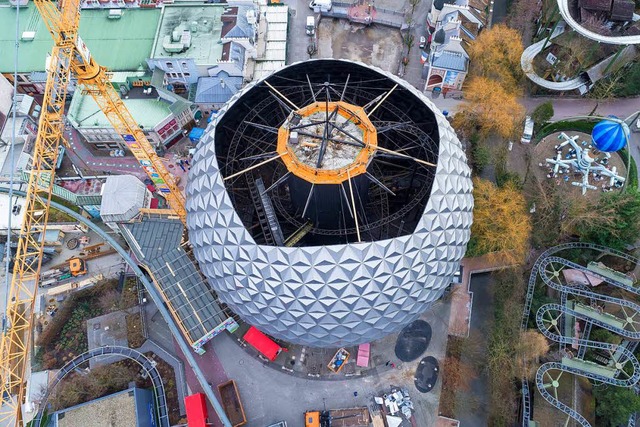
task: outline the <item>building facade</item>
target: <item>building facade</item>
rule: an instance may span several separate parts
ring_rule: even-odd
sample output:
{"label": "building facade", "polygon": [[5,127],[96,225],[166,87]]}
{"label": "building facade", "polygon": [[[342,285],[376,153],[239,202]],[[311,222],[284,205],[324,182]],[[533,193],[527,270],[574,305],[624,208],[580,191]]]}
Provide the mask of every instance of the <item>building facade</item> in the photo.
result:
{"label": "building facade", "polygon": [[[139,72],[135,73],[115,73],[112,78],[112,83],[119,92],[123,102],[153,146],[158,147],[167,146],[183,136],[185,128],[193,124],[195,108],[191,102],[162,88],[157,89],[153,86],[152,77]],[[115,131],[110,123],[90,95],[75,92],[71,102],[67,117],[70,123],[88,143],[100,150],[125,149],[126,145]]]}
{"label": "building facade", "polygon": [[448,92],[448,91],[461,91],[469,66],[469,57],[464,46],[473,41],[486,24],[485,13],[476,8],[482,5],[474,5],[474,0],[435,0],[427,17],[428,45],[423,54],[424,64],[423,76],[427,81],[425,85],[425,90]]}

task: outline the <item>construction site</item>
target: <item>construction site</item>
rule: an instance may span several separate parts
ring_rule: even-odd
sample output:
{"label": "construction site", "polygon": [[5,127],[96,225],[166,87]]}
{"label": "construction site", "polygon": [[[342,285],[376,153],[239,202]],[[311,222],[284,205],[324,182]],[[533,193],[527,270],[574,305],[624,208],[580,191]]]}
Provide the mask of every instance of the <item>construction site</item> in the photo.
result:
{"label": "construction site", "polygon": [[[110,73],[99,64],[77,33],[81,12],[78,0],[62,7],[49,1],[35,0],[34,5],[54,41],[31,154],[23,172],[9,175],[2,189],[12,210],[6,225],[7,294],[2,342],[3,396],[0,424],[16,426],[28,421],[41,426],[56,388],[83,369],[95,369],[106,361],[133,360],[153,393],[147,412],[155,426],[176,424],[175,413],[186,414],[190,425],[211,407],[223,426],[243,425],[253,410],[242,407],[239,388],[231,379],[214,388],[203,371],[213,367],[202,362],[214,338],[226,331],[265,362],[291,363],[285,371],[295,372],[307,353],[320,368],[300,371],[308,378],[337,375],[348,388],[348,377],[395,369],[388,346],[374,342],[391,336],[420,317],[439,300],[457,273],[470,235],[472,205],[470,172],[461,145],[445,117],[418,91],[390,73],[354,61],[313,60],[288,66],[239,90],[214,115],[189,156],[171,164],[118,94]],[[107,139],[117,136],[148,177],[142,179],[132,174],[83,177],[81,181],[55,179],[66,149],[74,156],[81,141],[66,141],[69,81],[73,80],[82,90],[75,95],[92,99],[92,108],[104,113]],[[33,342],[40,343],[68,297],[83,290],[103,286],[104,279],[119,279],[118,292],[132,292],[132,303],[117,310],[87,310],[88,319],[73,318],[86,329],[86,349],[82,333],[64,342],[73,352],[58,346],[45,362],[56,368],[45,374],[32,368]],[[347,409],[321,409],[317,402],[304,417],[308,427],[382,425],[383,417],[393,426],[410,425],[415,408],[406,386],[387,386],[375,400],[363,396]],[[153,302],[156,320],[170,332],[155,341],[174,341],[180,360],[151,349],[178,374],[186,365],[193,385],[162,385],[163,372],[143,339],[122,334],[132,316],[139,316],[146,331],[146,302]],[[164,125],[163,136],[171,140],[191,107],[174,99],[171,111],[177,119]],[[427,346],[403,368],[407,378],[420,368],[418,359]],[[64,410],[81,417],[91,401]],[[35,385],[41,381],[45,390],[36,400]],[[202,389],[203,396],[188,400],[186,394]],[[240,21],[253,25],[251,10]],[[172,173],[178,163],[184,174]]]}

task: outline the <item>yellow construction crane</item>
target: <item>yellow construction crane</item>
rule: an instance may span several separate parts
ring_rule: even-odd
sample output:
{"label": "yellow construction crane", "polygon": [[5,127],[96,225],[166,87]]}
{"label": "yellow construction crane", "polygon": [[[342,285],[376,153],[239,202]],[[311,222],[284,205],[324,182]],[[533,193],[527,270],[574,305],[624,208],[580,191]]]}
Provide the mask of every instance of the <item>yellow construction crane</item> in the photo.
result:
{"label": "yellow construction crane", "polygon": [[47,223],[59,143],[67,144],[64,138],[64,110],[68,84],[72,73],[77,78],[79,86],[87,93],[91,94],[100,108],[142,166],[175,213],[184,224],[186,217],[184,196],[177,187],[174,177],[170,174],[110,83],[105,68],[94,62],[89,50],[78,35],[80,16],[80,0],[63,0],[57,1],[33,0],[54,40],[54,44],[47,72],[47,79],[27,190],[24,221],[21,228],[8,300],[0,347],[0,368],[2,375],[2,405],[0,409],[0,425],[21,425],[22,417],[21,407],[25,398],[26,375],[33,336],[33,310],[37,293],[43,246],[37,237],[39,233],[44,234]]}

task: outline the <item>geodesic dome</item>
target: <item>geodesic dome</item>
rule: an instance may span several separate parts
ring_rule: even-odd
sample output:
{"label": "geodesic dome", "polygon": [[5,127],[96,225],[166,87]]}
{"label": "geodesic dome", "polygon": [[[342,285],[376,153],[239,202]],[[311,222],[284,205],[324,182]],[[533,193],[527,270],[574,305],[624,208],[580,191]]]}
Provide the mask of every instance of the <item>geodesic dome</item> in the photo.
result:
{"label": "geodesic dome", "polygon": [[[243,89],[228,102],[207,129],[194,155],[187,188],[187,224],[196,259],[221,300],[243,319],[268,334],[290,342],[317,347],[335,347],[373,341],[398,330],[415,319],[440,297],[456,272],[470,236],[473,203],[470,173],[461,145],[446,119],[425,96],[394,75],[359,63],[337,60],[314,60],[293,64]],[[274,130],[296,114],[291,105],[304,108],[307,103],[338,99],[365,107],[378,133],[378,146],[390,148],[384,157],[379,149],[368,165],[377,182],[394,194],[378,211],[379,186],[360,182],[346,188],[344,201],[323,200],[310,189],[303,210],[292,202],[298,182],[280,164],[267,171],[257,165],[268,155],[245,151],[254,142],[267,153],[275,144]],[[269,231],[262,221],[263,233],[257,232],[260,213],[250,206],[252,200],[264,201],[265,194],[279,200],[272,212],[278,226],[286,231],[286,242],[297,241],[293,247],[263,237]],[[342,217],[332,229],[309,220],[309,205],[322,205],[335,203]],[[417,173],[410,157],[397,155],[400,151],[437,165]],[[251,200],[248,189],[258,179],[267,181],[265,187],[281,189],[253,191]],[[363,222],[354,224],[347,217],[355,211]],[[291,239],[304,232],[302,240]],[[401,149],[399,140],[409,141]],[[404,172],[408,178],[395,179]]]}

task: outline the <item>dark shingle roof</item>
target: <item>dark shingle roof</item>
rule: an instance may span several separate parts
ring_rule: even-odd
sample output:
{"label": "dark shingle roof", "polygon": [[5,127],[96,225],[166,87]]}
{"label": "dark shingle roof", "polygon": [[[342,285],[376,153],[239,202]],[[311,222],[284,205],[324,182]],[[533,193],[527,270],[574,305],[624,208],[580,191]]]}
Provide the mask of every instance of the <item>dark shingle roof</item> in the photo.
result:
{"label": "dark shingle roof", "polygon": [[608,12],[611,8],[612,0],[580,0],[579,7],[590,10],[604,11]]}
{"label": "dark shingle roof", "polygon": [[617,21],[630,21],[633,17],[635,9],[635,3],[631,0],[614,0],[612,6],[610,19]]}

